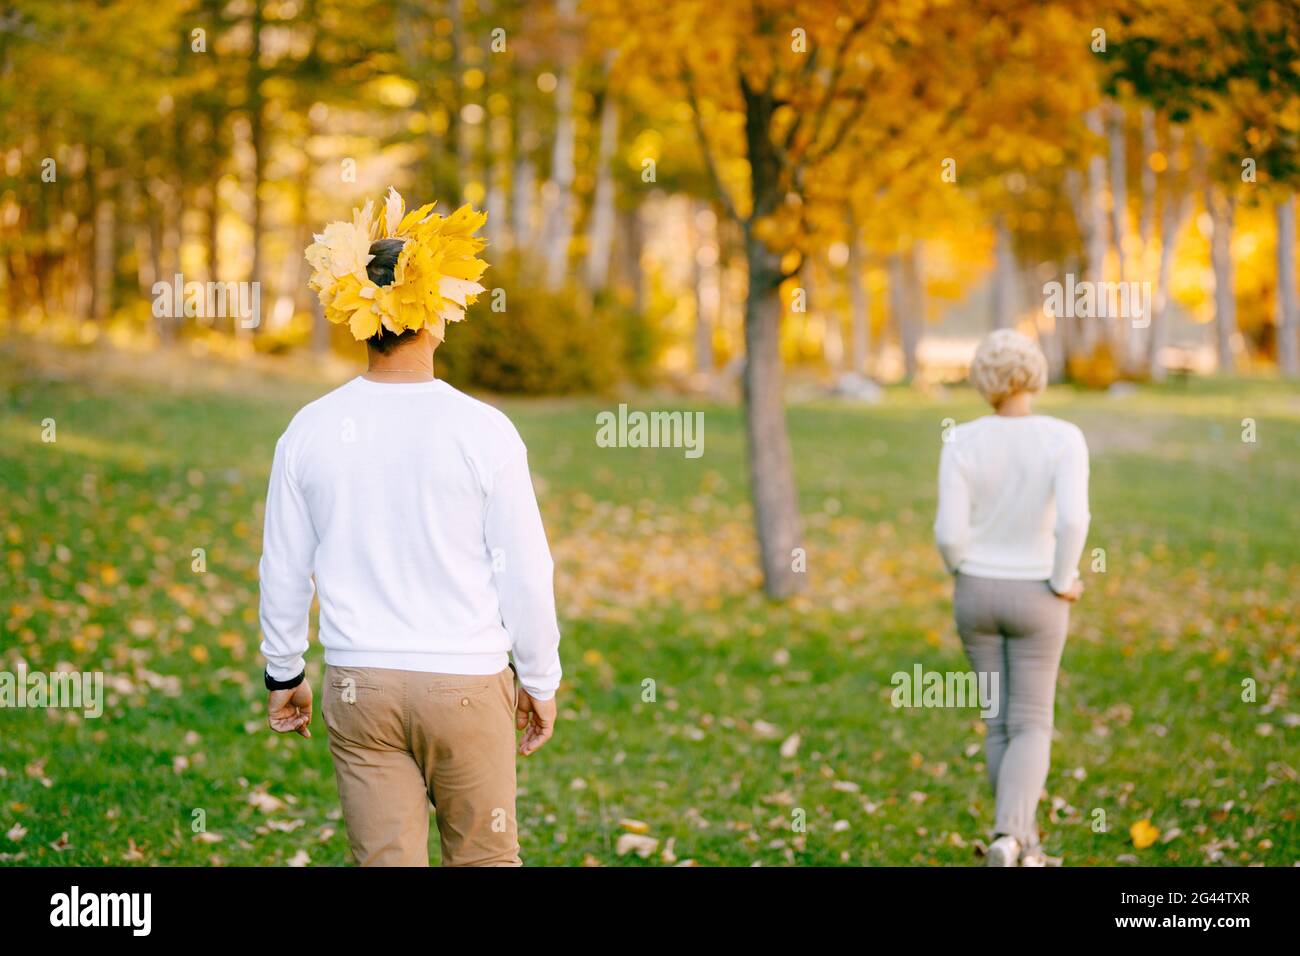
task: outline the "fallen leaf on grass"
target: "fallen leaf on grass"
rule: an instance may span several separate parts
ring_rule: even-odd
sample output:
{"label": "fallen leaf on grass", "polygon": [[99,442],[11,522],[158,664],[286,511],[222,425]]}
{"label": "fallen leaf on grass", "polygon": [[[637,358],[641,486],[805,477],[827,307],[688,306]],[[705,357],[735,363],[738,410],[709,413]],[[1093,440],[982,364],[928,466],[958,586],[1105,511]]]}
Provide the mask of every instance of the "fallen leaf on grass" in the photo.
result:
{"label": "fallen leaf on grass", "polygon": [[291,832],[307,824],[304,819],[299,818],[294,820],[286,821],[272,820],[267,823],[267,828],[280,832]]}
{"label": "fallen leaf on grass", "polygon": [[1144,849],[1154,844],[1160,835],[1160,831],[1151,824],[1150,820],[1142,820],[1133,824],[1130,828],[1130,835],[1135,848]]}
{"label": "fallen leaf on grass", "polygon": [[661,860],[666,864],[672,865],[677,862],[677,858],[675,854],[675,838],[671,838],[667,840],[664,850],[661,852]]}
{"label": "fallen leaf on grass", "polygon": [[632,833],[625,833],[620,835],[616,843],[616,854],[621,857],[631,853],[636,853],[640,858],[645,859],[655,852],[660,844],[657,838]]}
{"label": "fallen leaf on grass", "polygon": [[248,794],[248,803],[262,812],[269,814],[283,809],[285,805],[280,799],[262,790],[254,790]]}

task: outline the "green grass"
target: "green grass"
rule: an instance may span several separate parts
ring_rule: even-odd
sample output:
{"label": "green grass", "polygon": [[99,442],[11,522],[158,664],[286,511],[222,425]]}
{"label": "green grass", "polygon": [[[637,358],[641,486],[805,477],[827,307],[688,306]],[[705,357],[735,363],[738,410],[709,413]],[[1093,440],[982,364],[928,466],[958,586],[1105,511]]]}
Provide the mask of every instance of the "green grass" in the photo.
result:
{"label": "green grass", "polygon": [[[760,597],[749,522],[742,421],[735,407],[705,406],[705,456],[690,461],[678,450],[598,449],[594,414],[617,403],[599,399],[501,403],[526,438],[555,554],[566,675],[556,739],[520,765],[519,818],[524,857],[531,864],[659,864],[614,852],[623,819],[640,820],[677,858],[702,864],[970,864],[993,819],[974,711],[890,707],[894,671],[967,669],[950,617],[948,583],[929,538],[942,421],[981,413],[968,391],[933,398],[893,389],[879,407],[803,404],[788,413],[807,532],[809,589],[782,607]],[[304,851],[315,865],[348,860],[323,724],[309,742],[265,730],[256,613],[261,507],[273,444],[295,409],[328,386],[268,371],[205,369],[167,356],[120,357],[48,355],[11,344],[0,347],[0,668],[103,670],[109,705],[97,721],[66,710],[0,710],[0,859],[27,864],[280,864]],[[1277,383],[1201,381],[1118,397],[1053,390],[1041,407],[1081,424],[1093,448],[1093,525],[1084,564],[1088,593],[1075,611],[1059,687],[1053,765],[1040,815],[1049,851],[1069,864],[1295,864],[1299,858],[1295,678],[1300,646],[1300,392]],[[1128,828],[1148,818],[1162,835],[1152,847],[1134,848]],[[1241,442],[1242,419],[1255,419],[1258,442]],[[206,549],[206,573],[191,571],[192,549]],[[57,442],[41,442],[43,419],[56,419]],[[1093,547],[1105,549],[1105,573],[1090,571]],[[320,677],[321,650],[312,646],[309,675]],[[1256,701],[1242,702],[1243,680],[1256,682]],[[211,843],[191,830],[201,809]],[[655,701],[643,701],[644,681],[655,681]]]}

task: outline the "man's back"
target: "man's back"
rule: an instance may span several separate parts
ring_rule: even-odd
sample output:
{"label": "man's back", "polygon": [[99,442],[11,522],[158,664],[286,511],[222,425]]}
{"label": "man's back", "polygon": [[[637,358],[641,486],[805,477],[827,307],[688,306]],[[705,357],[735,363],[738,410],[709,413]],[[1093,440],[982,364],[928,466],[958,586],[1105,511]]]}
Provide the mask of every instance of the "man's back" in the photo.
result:
{"label": "man's back", "polygon": [[320,599],[320,638],[330,665],[380,667],[454,674],[493,674],[507,666],[507,653],[514,646],[524,687],[547,696],[559,679],[551,561],[528,473],[526,448],[505,415],[440,381],[383,384],[358,377],[299,411],[277,445],[270,491],[263,561],[263,622],[270,662],[281,648],[291,650],[302,621],[302,570],[313,572]]}

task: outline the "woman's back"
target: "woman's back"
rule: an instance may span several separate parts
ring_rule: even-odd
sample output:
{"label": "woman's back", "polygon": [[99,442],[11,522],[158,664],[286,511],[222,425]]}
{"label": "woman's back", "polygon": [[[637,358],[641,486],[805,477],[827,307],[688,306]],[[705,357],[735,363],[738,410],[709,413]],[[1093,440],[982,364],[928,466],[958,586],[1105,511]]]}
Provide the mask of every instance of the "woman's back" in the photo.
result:
{"label": "woman's back", "polygon": [[940,505],[935,527],[936,537],[950,570],[973,576],[1007,579],[1050,580],[1058,590],[1068,587],[1081,552],[1089,519],[1087,499],[1088,457],[1084,436],[1076,425],[1045,415],[990,415],[956,427],[942,452],[940,467]]}

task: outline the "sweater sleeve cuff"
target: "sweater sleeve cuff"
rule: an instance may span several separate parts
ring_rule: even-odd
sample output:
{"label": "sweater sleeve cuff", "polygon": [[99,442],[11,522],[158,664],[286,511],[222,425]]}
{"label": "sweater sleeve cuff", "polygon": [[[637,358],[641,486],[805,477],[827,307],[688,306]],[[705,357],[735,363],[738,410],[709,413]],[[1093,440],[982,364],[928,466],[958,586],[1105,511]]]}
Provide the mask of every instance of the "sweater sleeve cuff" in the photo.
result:
{"label": "sweater sleeve cuff", "polygon": [[1059,595],[1065,592],[1071,587],[1078,576],[1076,571],[1068,572],[1063,581],[1056,577],[1049,580],[1049,586],[1053,592]]}
{"label": "sweater sleeve cuff", "polygon": [[307,676],[307,667],[303,667],[296,675],[286,679],[272,678],[269,665],[263,675],[263,682],[269,691],[290,691],[299,685]]}

